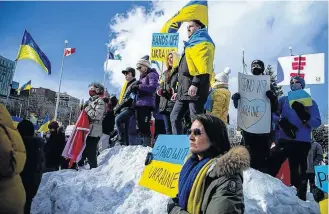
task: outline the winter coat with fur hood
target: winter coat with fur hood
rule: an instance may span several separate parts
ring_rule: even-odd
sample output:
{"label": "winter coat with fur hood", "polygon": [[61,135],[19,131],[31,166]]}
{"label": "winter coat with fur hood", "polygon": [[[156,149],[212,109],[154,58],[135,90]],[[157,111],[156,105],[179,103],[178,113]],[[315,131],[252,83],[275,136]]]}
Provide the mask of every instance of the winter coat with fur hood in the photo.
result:
{"label": "winter coat with fur hood", "polygon": [[26,199],[26,196],[23,184],[21,179],[20,174],[23,170],[26,160],[26,151],[21,136],[14,126],[11,118],[9,113],[4,105],[0,104],[0,213],[11,213],[20,214],[24,213],[24,207]]}
{"label": "winter coat with fur hood", "polygon": [[[244,203],[243,188],[243,177],[242,172],[250,167],[250,159],[249,154],[246,148],[242,146],[238,146],[232,148],[225,154],[215,159],[215,161],[208,171],[207,176],[205,180],[205,185],[201,207],[200,214],[240,214],[244,213],[245,207]],[[188,214],[188,212],[182,209],[178,206],[176,206],[171,210],[170,214]]]}

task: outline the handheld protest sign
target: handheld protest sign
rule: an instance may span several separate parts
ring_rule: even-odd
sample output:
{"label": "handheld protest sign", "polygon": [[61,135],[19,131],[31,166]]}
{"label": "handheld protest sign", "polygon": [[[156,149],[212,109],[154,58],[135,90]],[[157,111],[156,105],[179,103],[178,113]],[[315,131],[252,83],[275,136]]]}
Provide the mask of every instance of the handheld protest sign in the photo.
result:
{"label": "handheld protest sign", "polygon": [[177,52],[178,50],[179,33],[153,33],[152,38],[152,45],[150,57],[150,60],[161,61],[165,61],[167,55],[171,52]]}
{"label": "handheld protest sign", "polygon": [[278,85],[285,85],[289,86],[291,77],[296,76],[300,76],[304,79],[307,84],[325,84],[325,53],[317,53],[315,54],[309,54],[298,56],[293,56],[279,57],[277,63],[277,81]]}
{"label": "handheld protest sign", "polygon": [[270,101],[266,95],[266,91],[270,90],[270,75],[261,75],[257,76],[253,75],[246,75],[238,72],[239,88],[239,93],[241,97],[239,101],[238,108],[238,126],[242,129],[248,132],[253,133],[259,134],[264,133],[269,133],[271,124],[271,110]]}
{"label": "handheld protest sign", "polygon": [[288,92],[288,99],[290,107],[292,106],[292,103],[296,101],[301,103],[305,106],[312,106],[312,99],[309,93],[308,93],[304,90],[298,90],[296,91],[292,91]]}
{"label": "handheld protest sign", "polygon": [[319,166],[315,166],[314,169],[315,169],[316,181],[315,183],[318,188],[327,193],[328,193],[328,165],[323,165]]}
{"label": "handheld protest sign", "polygon": [[175,197],[178,192],[178,178],[186,157],[189,153],[189,143],[188,136],[182,135],[159,135],[152,150],[152,154],[148,154],[145,163],[147,164],[144,169],[142,176],[140,180],[139,185],[171,197]]}

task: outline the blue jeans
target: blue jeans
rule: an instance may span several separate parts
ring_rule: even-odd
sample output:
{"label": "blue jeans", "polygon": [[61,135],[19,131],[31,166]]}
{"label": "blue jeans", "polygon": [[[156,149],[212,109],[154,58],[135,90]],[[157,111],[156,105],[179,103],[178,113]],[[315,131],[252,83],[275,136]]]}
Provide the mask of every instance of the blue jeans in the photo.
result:
{"label": "blue jeans", "polygon": [[127,109],[120,113],[115,119],[115,124],[117,128],[119,140],[121,142],[125,144],[123,145],[129,145],[129,136],[128,132],[129,130],[129,126],[130,118],[134,115],[134,111],[130,109]]}

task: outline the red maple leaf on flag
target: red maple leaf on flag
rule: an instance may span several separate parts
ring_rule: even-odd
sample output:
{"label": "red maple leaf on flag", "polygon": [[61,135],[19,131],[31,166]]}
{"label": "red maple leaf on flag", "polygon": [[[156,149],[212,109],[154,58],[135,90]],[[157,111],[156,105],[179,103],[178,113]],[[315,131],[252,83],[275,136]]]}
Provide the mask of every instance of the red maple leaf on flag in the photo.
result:
{"label": "red maple leaf on flag", "polygon": [[73,54],[74,52],[75,54],[75,48],[65,48],[64,56],[68,56]]}

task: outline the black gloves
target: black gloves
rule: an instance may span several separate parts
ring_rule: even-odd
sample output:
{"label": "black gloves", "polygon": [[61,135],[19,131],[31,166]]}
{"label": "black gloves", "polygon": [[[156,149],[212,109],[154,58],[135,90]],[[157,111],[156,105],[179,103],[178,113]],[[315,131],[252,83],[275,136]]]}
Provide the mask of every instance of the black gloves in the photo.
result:
{"label": "black gloves", "polygon": [[233,94],[232,98],[233,102],[235,108],[238,108],[238,101],[239,101],[241,97],[239,93],[238,92],[234,94]]}
{"label": "black gloves", "polygon": [[277,95],[272,91],[270,90],[266,92],[266,96],[271,100],[273,100],[277,99]]}
{"label": "black gloves", "polygon": [[137,93],[139,89],[139,85],[137,84],[136,84],[132,86],[131,89],[132,91],[136,93],[136,91]]}
{"label": "black gloves", "polygon": [[296,126],[289,122],[287,118],[282,118],[279,122],[279,124],[280,126],[287,136],[293,139],[297,138],[296,137],[296,133],[298,130],[298,128]]}
{"label": "black gloves", "polygon": [[302,122],[305,123],[309,121],[311,116],[310,115],[307,111],[304,105],[303,104],[296,101],[294,103],[293,101],[292,107],[295,111]]}
{"label": "black gloves", "polygon": [[171,199],[170,199],[167,205],[167,210],[168,214],[174,209],[174,207],[178,206],[178,198],[173,198]]}

